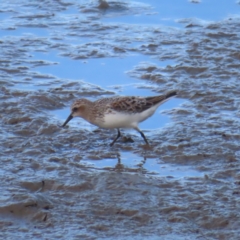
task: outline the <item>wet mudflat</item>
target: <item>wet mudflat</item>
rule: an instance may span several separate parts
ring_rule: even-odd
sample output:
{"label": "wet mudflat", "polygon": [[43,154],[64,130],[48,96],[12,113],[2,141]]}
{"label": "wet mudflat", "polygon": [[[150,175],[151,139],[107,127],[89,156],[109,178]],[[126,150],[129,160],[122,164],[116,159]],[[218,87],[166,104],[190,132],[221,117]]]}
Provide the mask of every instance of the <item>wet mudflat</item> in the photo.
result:
{"label": "wet mudflat", "polygon": [[[234,1],[223,1],[220,5],[216,0],[209,3],[197,1],[170,1],[169,5],[157,4],[153,1],[109,1],[107,5],[101,5],[96,1],[25,1],[2,1],[0,13],[1,24],[0,35],[0,157],[1,163],[0,236],[9,239],[23,238],[42,239],[239,239],[240,211],[240,138],[239,121],[240,87],[238,83],[240,75],[240,36],[238,30],[240,26],[240,6]],[[173,89],[178,89],[178,97],[161,106],[153,117],[140,125],[152,147],[146,148],[140,135],[133,131],[124,131],[125,138],[120,139],[113,147],[108,147],[117,132],[97,128],[80,119],[73,119],[66,128],[59,127],[69,114],[69,107],[76,98],[86,97],[93,100],[104,96],[125,95],[139,95],[144,96],[160,94]],[[216,7],[213,15],[209,5],[214,3]],[[127,142],[128,137],[135,142]]]}

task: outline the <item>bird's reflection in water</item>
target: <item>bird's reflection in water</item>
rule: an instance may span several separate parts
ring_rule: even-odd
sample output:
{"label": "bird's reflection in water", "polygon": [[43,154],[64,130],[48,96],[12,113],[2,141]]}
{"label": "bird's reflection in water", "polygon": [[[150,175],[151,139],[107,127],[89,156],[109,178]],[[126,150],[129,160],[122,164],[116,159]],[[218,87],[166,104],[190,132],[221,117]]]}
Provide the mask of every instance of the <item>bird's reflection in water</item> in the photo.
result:
{"label": "bird's reflection in water", "polygon": [[137,165],[130,167],[132,166],[129,166],[132,161],[133,163],[133,159],[129,159],[129,165],[126,165],[122,163],[122,157],[120,153],[118,151],[116,154],[117,161],[117,165],[116,163],[115,167],[110,168],[110,166],[108,169],[113,171],[120,172],[134,172],[147,173],[147,170],[143,167],[146,162],[147,159],[146,156],[141,157],[143,158]]}
{"label": "bird's reflection in water", "polygon": [[81,167],[89,169],[97,170],[101,170],[113,172],[130,173],[137,173],[154,175],[158,174],[155,172],[149,171],[147,162],[147,158],[144,153],[138,155],[134,153],[126,151],[122,152],[115,152],[111,155],[116,157],[114,158],[108,158],[96,161],[96,160],[89,162],[91,161],[87,161],[85,162],[81,161]]}

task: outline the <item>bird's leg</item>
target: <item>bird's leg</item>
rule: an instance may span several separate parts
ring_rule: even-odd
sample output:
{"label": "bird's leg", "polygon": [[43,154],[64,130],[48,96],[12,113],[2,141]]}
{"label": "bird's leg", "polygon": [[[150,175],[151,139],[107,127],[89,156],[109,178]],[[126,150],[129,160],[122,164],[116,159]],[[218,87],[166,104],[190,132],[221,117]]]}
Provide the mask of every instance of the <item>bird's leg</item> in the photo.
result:
{"label": "bird's leg", "polygon": [[148,145],[149,145],[148,141],[143,132],[142,132],[138,127],[134,129],[139,132],[146,143]]}
{"label": "bird's leg", "polygon": [[143,132],[141,131],[139,131],[139,132],[143,138],[147,145],[149,145],[148,141]]}
{"label": "bird's leg", "polygon": [[110,146],[113,146],[114,144],[121,135],[121,133],[119,129],[117,129],[118,131],[118,133],[115,139],[111,142]]}

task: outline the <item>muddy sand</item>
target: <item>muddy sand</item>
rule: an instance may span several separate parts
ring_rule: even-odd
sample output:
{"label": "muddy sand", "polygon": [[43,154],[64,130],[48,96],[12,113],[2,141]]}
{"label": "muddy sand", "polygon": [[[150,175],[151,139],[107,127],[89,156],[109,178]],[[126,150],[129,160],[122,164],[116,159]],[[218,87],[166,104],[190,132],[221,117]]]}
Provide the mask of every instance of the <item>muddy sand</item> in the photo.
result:
{"label": "muddy sand", "polygon": [[[240,33],[239,5],[234,1],[215,2],[214,15],[210,3],[198,1],[169,1],[169,5],[152,1],[108,1],[108,5],[94,1],[28,1],[5,1],[1,2],[0,17],[0,158],[1,162],[0,175],[1,185],[0,208],[0,239],[196,239],[239,239],[240,233],[240,116],[239,112],[240,102]],[[160,94],[173,89],[178,89],[178,97],[163,105],[154,116],[140,126],[149,140],[151,147],[147,149],[139,134],[133,131],[124,131],[124,137],[112,147],[108,146],[117,131],[98,129],[80,119],[73,119],[66,128],[59,127],[68,116],[71,103],[78,98],[84,97],[94,100],[104,96],[127,95],[150,96]]]}

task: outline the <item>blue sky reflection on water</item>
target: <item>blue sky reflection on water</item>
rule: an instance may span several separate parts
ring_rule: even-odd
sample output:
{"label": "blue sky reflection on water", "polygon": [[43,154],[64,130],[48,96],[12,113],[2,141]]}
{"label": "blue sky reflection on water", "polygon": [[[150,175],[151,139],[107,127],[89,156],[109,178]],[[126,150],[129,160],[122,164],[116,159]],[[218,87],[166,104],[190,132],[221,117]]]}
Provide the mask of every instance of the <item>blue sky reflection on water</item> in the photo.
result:
{"label": "blue sky reflection on water", "polygon": [[[164,67],[175,63],[171,60],[162,61],[158,61],[147,56],[138,55],[130,56],[126,58],[101,58],[77,60],[73,60],[69,58],[59,56],[54,53],[33,53],[33,60],[44,60],[51,61],[59,64],[38,67],[34,68],[34,71],[38,71],[45,74],[50,74],[59,77],[67,79],[76,80],[80,79],[90,83],[98,85],[101,87],[113,90],[115,85],[118,87],[114,89],[120,89],[120,91],[116,90],[120,95],[140,95],[138,96],[155,95],[155,93],[149,88],[143,88],[148,85],[144,80],[139,80],[130,77],[125,73],[141,62],[150,62],[157,65]],[[150,86],[155,86],[152,82]]]}

